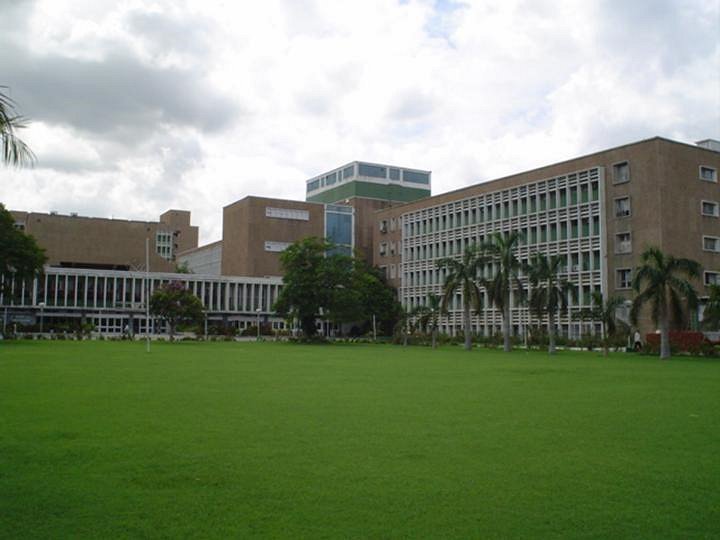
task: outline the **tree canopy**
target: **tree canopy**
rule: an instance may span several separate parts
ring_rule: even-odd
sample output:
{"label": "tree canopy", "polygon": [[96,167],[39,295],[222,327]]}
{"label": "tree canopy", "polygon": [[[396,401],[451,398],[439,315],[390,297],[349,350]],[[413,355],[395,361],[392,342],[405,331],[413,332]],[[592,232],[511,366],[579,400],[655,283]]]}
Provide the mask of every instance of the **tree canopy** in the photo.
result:
{"label": "tree canopy", "polygon": [[371,267],[362,259],[331,253],[332,245],[324,240],[316,237],[309,237],[291,244],[280,256],[283,273],[283,287],[274,306],[275,311],[285,317],[298,319],[304,336],[310,337],[316,333],[316,320],[321,318],[337,323],[366,322],[374,315],[381,321],[391,322],[397,315],[400,309],[393,292],[378,269]]}
{"label": "tree canopy", "polygon": [[199,323],[203,320],[204,312],[203,306],[200,300],[191,291],[187,289],[179,282],[171,282],[156,289],[150,299],[150,312],[154,315],[168,322],[170,329],[170,339],[173,339],[177,325],[183,323],[195,324]]}
{"label": "tree canopy", "polygon": [[36,274],[42,271],[43,266],[47,259],[43,249],[39,247],[34,238],[17,229],[15,225],[15,220],[10,212],[0,202],[0,274],[7,276],[14,275],[16,280],[32,279]]}

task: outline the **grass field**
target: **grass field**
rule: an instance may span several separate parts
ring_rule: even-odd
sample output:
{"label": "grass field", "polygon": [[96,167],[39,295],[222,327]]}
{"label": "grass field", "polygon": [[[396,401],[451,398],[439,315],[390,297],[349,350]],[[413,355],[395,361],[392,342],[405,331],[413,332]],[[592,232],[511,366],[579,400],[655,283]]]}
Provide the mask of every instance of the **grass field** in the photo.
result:
{"label": "grass field", "polygon": [[457,347],[438,350],[374,345],[303,346],[268,343],[201,343],[155,344],[149,356],[140,342],[0,343],[0,538],[276,537],[303,538],[421,537],[464,538],[720,538],[720,361],[681,358],[664,363],[654,358],[619,355],[606,359],[595,353],[562,353],[553,359],[542,353],[464,352]]}

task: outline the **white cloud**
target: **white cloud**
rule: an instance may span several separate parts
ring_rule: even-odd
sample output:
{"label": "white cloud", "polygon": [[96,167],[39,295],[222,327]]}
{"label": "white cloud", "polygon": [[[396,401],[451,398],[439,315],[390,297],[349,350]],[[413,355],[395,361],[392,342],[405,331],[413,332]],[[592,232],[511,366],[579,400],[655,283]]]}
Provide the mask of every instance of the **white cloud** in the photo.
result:
{"label": "white cloud", "polygon": [[[719,18],[718,5],[700,0],[664,0],[660,2],[569,1],[435,2],[428,0],[303,0],[252,2],[142,0],[38,0],[32,9],[14,10],[15,22],[0,43],[21,50],[28,69],[12,71],[19,79],[0,82],[19,89],[31,88],[33,66],[66,66],[78,77],[102,77],[129,87],[123,94],[104,92],[97,80],[78,81],[78,86],[93,89],[84,99],[44,102],[40,91],[21,112],[39,121],[26,135],[41,160],[34,171],[3,170],[0,198],[12,208],[51,209],[151,219],[169,207],[189,208],[205,242],[221,236],[221,207],[249,194],[303,199],[304,179],[355,158],[432,169],[436,193],[648,136],[663,135],[687,141],[720,135],[720,43],[712,23]],[[42,81],[49,86],[56,76],[62,90],[75,89],[52,72]],[[98,114],[98,107],[109,111],[120,102],[123,114]],[[24,95],[13,94],[22,107]]]}

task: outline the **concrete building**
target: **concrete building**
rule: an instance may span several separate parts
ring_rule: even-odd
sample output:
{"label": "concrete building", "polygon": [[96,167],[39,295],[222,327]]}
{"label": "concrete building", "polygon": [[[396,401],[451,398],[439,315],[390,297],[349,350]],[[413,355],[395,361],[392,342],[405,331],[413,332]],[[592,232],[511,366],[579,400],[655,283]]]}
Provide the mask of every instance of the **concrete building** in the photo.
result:
{"label": "concrete building", "polygon": [[[223,208],[223,239],[198,248],[198,229],[190,225],[190,212],[168,210],[157,223],[13,212],[18,227],[35,236],[50,258],[44,283],[12,284],[14,294],[0,298],[0,304],[16,313],[36,314],[42,301],[49,316],[98,317],[117,327],[117,320],[137,322],[144,297],[139,284],[145,258],[145,237],[151,238],[153,280],[186,282],[203,301],[211,317],[234,324],[250,324],[260,301],[263,316],[272,318],[271,305],[281,286],[280,253],[293,242],[309,236],[327,237],[345,253],[358,252],[383,269],[407,310],[425,302],[429,294],[440,294],[444,273],[435,266],[438,258],[460,255],[470,244],[483,242],[496,232],[521,231],[523,239],[517,254],[525,262],[535,251],[563,257],[563,276],[574,285],[576,294],[558,322],[561,332],[572,337],[597,329],[597,323],[578,321],[576,313],[589,305],[592,290],[631,299],[630,282],[644,247],[653,245],[670,254],[700,261],[704,273],[697,285],[703,295],[707,284],[720,282],[720,143],[710,139],[691,145],[655,137],[430,197],[431,172],[357,161],[307,180],[307,201],[297,201],[249,196]],[[500,331],[501,317],[485,298],[481,313],[473,317],[474,330],[483,334]],[[512,309],[513,332],[522,335],[536,321],[515,297]],[[443,331],[454,333],[462,326],[459,296],[441,322]],[[193,274],[171,274],[177,264],[186,264]],[[643,331],[654,330],[647,317],[640,324]]]}
{"label": "concrete building", "polygon": [[35,237],[39,245],[45,249],[50,267],[132,270],[145,269],[146,253],[146,238],[150,238],[150,267],[152,271],[166,272],[175,270],[175,257],[178,252],[198,247],[198,228],[190,224],[191,215],[189,211],[169,210],[160,216],[159,221],[140,221],[87,217],[74,214],[66,215],[18,211],[11,211],[17,228]]}
{"label": "concrete building", "polygon": [[312,178],[306,181],[306,201],[348,205],[354,208],[355,221],[353,237],[353,247],[355,251],[372,262],[374,213],[379,210],[431,196],[431,171],[356,161]]}
{"label": "concrete building", "polygon": [[[525,262],[533,252],[562,256],[565,262],[563,276],[576,286],[577,298],[560,318],[560,330],[573,337],[591,329],[593,323],[582,323],[574,317],[578,310],[590,306],[590,292],[600,289],[605,295],[620,295],[629,299],[633,269],[640,264],[639,255],[647,245],[657,246],[667,253],[700,261],[704,270],[703,279],[697,284],[702,294],[705,284],[720,283],[720,186],[718,182],[720,159],[716,141],[702,141],[697,145],[688,145],[657,137],[603,151],[379,211],[375,214],[373,263],[385,269],[390,282],[398,289],[401,301],[408,309],[424,303],[429,294],[439,294],[444,280],[443,272],[436,267],[437,259],[460,254],[468,245],[485,241],[495,232],[520,231],[524,237],[517,256]],[[484,334],[500,331],[500,315],[484,298],[482,314],[472,317],[475,330]],[[532,322],[527,309],[514,299],[512,313],[514,333],[519,334]],[[462,326],[459,296],[442,324],[445,331],[454,333]],[[646,317],[642,322],[642,330],[654,329]]]}

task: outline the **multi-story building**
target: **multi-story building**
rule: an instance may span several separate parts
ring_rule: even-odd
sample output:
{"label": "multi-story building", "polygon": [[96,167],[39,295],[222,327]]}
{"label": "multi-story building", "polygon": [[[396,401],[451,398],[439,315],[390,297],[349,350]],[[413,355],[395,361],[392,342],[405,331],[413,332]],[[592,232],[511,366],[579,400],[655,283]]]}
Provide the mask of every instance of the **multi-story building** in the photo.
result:
{"label": "multi-story building", "polygon": [[372,261],[374,213],[378,210],[428,197],[431,193],[431,171],[356,161],[312,178],[306,181],[306,201],[353,206],[355,218],[353,237],[353,249],[369,261]]}
{"label": "multi-story building", "polygon": [[[658,137],[618,147],[379,211],[375,215],[373,262],[385,270],[390,282],[398,289],[401,301],[407,309],[425,303],[429,294],[440,294],[445,274],[435,265],[440,258],[457,255],[472,244],[481,244],[497,232],[520,231],[522,239],[517,255],[524,262],[535,252],[562,256],[564,263],[562,276],[573,284],[575,292],[559,321],[561,332],[577,336],[594,323],[581,323],[574,314],[589,305],[591,291],[631,298],[632,270],[640,264],[639,256],[645,247],[652,245],[678,257],[688,257],[700,262],[705,272],[697,287],[720,282],[720,188],[718,181],[720,158],[716,141],[703,141],[695,146],[672,141]],[[501,330],[501,317],[485,296],[482,310],[472,319],[475,330],[486,335]],[[529,324],[537,323],[516,294],[512,304],[513,331],[520,335]],[[454,332],[462,326],[459,294],[442,323],[444,331]],[[643,330],[653,329],[650,321],[646,316],[640,323]],[[485,269],[488,276],[493,270],[489,263]]]}
{"label": "multi-story building", "polygon": [[[591,329],[596,323],[579,321],[575,315],[589,305],[591,291],[631,298],[632,273],[645,246],[653,245],[672,255],[699,260],[704,270],[697,288],[720,281],[720,142],[709,140],[690,145],[655,137],[435,196],[430,196],[431,172],[357,161],[308,180],[306,202],[248,196],[223,208],[223,237],[218,241],[197,248],[197,228],[190,225],[190,212],[172,210],[162,215],[159,222],[139,222],[15,212],[16,226],[35,236],[50,258],[45,277],[32,283],[11,283],[12,292],[0,298],[0,304],[15,315],[36,317],[41,303],[48,317],[93,317],[102,328],[119,328],[128,323],[142,331],[143,286],[146,237],[151,240],[150,286],[173,280],[183,281],[201,298],[211,319],[244,326],[260,314],[280,326],[270,309],[281,287],[280,253],[293,242],[309,236],[326,237],[346,253],[359,252],[383,269],[406,309],[425,303],[429,294],[440,294],[445,276],[436,264],[439,258],[460,255],[470,244],[480,244],[497,232],[519,231],[523,236],[517,257],[526,262],[535,251],[563,257],[563,275],[576,289],[558,322],[563,333],[574,336]],[[486,334],[500,330],[501,316],[484,297],[483,308],[472,320],[475,331]],[[513,332],[521,335],[529,325],[538,323],[515,294],[512,310]],[[444,331],[454,334],[461,326],[460,297],[456,298],[441,323]],[[186,265],[193,274],[172,274],[177,265]],[[652,330],[651,322],[645,317],[640,329]],[[493,270],[489,263],[484,270],[489,277]]]}
{"label": "multi-story building", "polygon": [[54,267],[129,270],[146,269],[146,238],[150,241],[150,267],[152,271],[166,272],[175,270],[175,257],[178,252],[198,247],[198,228],[190,224],[191,212],[180,210],[169,210],[160,216],[159,221],[140,221],[87,217],[75,214],[67,215],[17,211],[11,211],[17,228],[33,236],[45,251],[48,258],[48,265]]}

